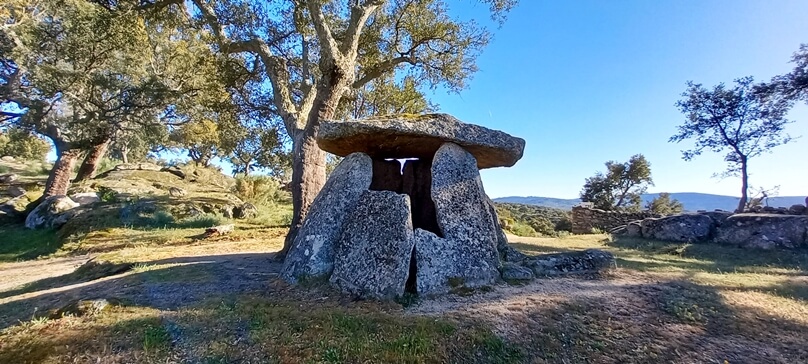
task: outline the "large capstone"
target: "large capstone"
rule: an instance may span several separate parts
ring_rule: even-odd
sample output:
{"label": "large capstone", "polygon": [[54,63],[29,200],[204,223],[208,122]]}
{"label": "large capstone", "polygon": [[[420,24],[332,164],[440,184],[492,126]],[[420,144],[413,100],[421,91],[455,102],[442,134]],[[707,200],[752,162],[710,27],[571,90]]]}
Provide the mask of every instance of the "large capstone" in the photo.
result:
{"label": "large capstone", "polygon": [[415,243],[417,274],[417,289],[419,294],[435,294],[444,293],[460,287],[474,288],[489,285],[496,282],[499,278],[500,259],[497,249],[498,233],[489,209],[488,200],[483,188],[475,158],[467,151],[453,143],[446,143],[436,152],[432,165],[432,176],[431,195],[435,205],[437,221],[442,238],[424,230],[416,230]]}
{"label": "large capstone", "polygon": [[410,202],[408,196],[389,191],[366,191],[360,198],[356,207],[347,222],[337,247],[337,256],[330,282],[343,291],[362,298],[393,298],[404,294],[406,282],[409,274],[413,244],[413,228],[410,213]]}
{"label": "large capstone", "polygon": [[376,159],[403,158],[416,158],[429,160],[444,143],[450,142],[461,146],[475,157],[479,169],[503,166],[512,166],[522,157],[525,144],[524,140],[500,131],[490,129],[480,126],[464,123],[448,114],[428,114],[426,115],[396,115],[355,120],[339,121],[325,121],[321,123],[318,136],[318,144],[323,150],[342,156],[355,152],[363,152]]}
{"label": "large capstone", "polygon": [[372,179],[372,160],[364,153],[354,153],[344,158],[331,174],[327,182],[310,207],[310,212],[304,221],[296,236],[284,262],[282,277],[291,282],[297,282],[301,279],[314,279],[327,277],[333,271],[336,244],[345,229],[346,221],[356,206],[362,194],[369,189]]}

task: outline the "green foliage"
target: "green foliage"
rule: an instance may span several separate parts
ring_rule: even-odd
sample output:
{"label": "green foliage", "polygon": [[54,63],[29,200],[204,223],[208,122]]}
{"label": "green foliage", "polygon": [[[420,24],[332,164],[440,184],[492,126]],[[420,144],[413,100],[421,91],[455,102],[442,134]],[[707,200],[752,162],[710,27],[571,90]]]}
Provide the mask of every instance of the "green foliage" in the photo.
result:
{"label": "green foliage", "polygon": [[529,225],[525,223],[521,222],[514,222],[510,229],[509,229],[514,235],[526,237],[534,237],[538,235],[536,231]]}
{"label": "green foliage", "polygon": [[592,202],[595,208],[606,210],[626,210],[635,211],[640,209],[641,197],[649,185],[654,185],[651,176],[650,164],[641,153],[633,156],[625,164],[612,161],[605,162],[607,173],[598,172],[593,176],[586,179],[583,189],[580,195],[582,202]]}
{"label": "green foliage", "polygon": [[504,229],[509,231],[519,236],[535,236],[539,235],[550,236],[555,236],[562,231],[571,231],[572,226],[571,224],[569,211],[549,207],[507,203],[495,203],[497,213],[500,219],[500,223]]}
{"label": "green foliage", "polygon": [[145,351],[158,350],[167,348],[170,344],[170,335],[164,327],[158,323],[154,325],[150,325],[145,328],[143,336],[143,347]]}
{"label": "green foliage", "polygon": [[279,182],[274,178],[267,176],[238,176],[234,188],[234,193],[240,198],[257,206],[274,206],[284,201],[287,201],[289,197],[288,193],[282,190]]}
{"label": "green foliage", "polygon": [[190,217],[182,219],[173,224],[172,223],[172,227],[181,228],[206,228],[221,225],[224,223],[223,217],[213,214],[208,213]]}
{"label": "green foliage", "polygon": [[35,161],[44,161],[51,148],[51,144],[39,137],[27,131],[17,127],[10,127],[0,132],[0,156],[11,156],[19,159]]}
{"label": "green foliage", "polygon": [[646,204],[645,208],[650,211],[657,214],[666,215],[671,215],[680,213],[683,211],[683,207],[682,203],[675,199],[671,199],[669,193],[664,192],[659,194],[656,198]]}
{"label": "green foliage", "polygon": [[710,89],[691,81],[687,82],[687,89],[676,105],[686,118],[685,122],[677,127],[678,132],[668,140],[677,143],[687,140],[694,140],[694,148],[683,151],[683,159],[689,161],[706,151],[718,153],[726,153],[724,159],[727,163],[727,169],[720,176],[740,176],[742,181],[741,194],[738,209],[742,210],[747,202],[748,190],[748,160],[762,154],[771,152],[772,148],[789,142],[793,139],[785,131],[786,125],[793,122],[785,118],[792,104],[790,100],[768,92],[768,85],[755,85],[753,76],[736,79],[733,88],[721,83]]}
{"label": "green foliage", "polygon": [[291,180],[291,154],[283,143],[282,135],[277,128],[257,128],[243,128],[231,153],[230,161],[233,166],[233,173],[248,175],[255,170],[261,170],[266,172],[271,176],[281,181]]}

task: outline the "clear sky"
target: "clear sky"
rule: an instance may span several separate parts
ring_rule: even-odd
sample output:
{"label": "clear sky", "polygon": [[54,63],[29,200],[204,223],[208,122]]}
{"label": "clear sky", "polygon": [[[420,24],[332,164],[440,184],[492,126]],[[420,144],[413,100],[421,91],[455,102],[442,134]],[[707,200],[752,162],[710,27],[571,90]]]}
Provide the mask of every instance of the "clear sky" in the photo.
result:
{"label": "clear sky", "polygon": [[[585,178],[602,169],[606,160],[626,161],[631,155],[642,152],[651,163],[655,184],[648,192],[698,192],[740,196],[739,178],[718,179],[710,176],[725,169],[722,155],[707,153],[690,162],[682,161],[680,151],[691,145],[666,142],[685,118],[674,106],[689,79],[708,86],[750,75],[761,81],[790,71],[794,65],[788,62],[801,43],[808,43],[808,0],[692,0],[548,1],[522,0],[478,60],[479,70],[468,88],[458,95],[436,92],[429,96],[440,104],[440,109],[464,121],[506,131],[527,141],[524,156],[514,167],[484,170],[482,174],[487,193],[492,197],[517,196],[577,197]],[[750,161],[750,184],[763,187],[780,186],[780,195],[808,196],[808,109],[803,102],[791,112],[788,133],[804,137],[774,149],[772,153]]]}

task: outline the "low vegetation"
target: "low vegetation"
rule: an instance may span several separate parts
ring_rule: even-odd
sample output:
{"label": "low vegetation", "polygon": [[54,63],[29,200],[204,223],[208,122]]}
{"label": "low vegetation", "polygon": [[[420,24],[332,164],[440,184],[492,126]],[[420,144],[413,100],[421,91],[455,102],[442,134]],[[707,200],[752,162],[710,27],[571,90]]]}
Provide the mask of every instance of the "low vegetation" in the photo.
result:
{"label": "low vegetation", "polygon": [[509,203],[495,203],[501,226],[506,230],[514,235],[527,237],[546,236],[557,236],[566,234],[570,232],[572,227],[570,216],[570,211],[561,209],[539,206]]}

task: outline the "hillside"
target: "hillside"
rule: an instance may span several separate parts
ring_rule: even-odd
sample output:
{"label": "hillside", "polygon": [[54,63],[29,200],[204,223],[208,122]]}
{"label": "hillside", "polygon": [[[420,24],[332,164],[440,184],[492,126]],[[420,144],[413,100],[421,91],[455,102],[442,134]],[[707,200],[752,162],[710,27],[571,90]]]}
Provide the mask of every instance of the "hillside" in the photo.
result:
{"label": "hillside", "polygon": [[[719,209],[733,211],[737,206],[739,197],[699,193],[687,193],[671,193],[671,198],[679,200],[684,206],[685,210],[690,211]],[[494,198],[494,202],[507,203],[515,203],[541,206],[565,209],[570,209],[575,205],[581,202],[580,199],[563,199],[547,197],[529,196],[525,197],[517,196]],[[768,205],[776,207],[782,206],[787,207],[795,204],[804,203],[806,197],[802,196],[780,196],[768,198]],[[656,193],[642,195],[643,204],[647,203],[659,195]]]}

